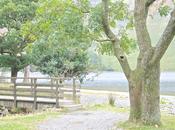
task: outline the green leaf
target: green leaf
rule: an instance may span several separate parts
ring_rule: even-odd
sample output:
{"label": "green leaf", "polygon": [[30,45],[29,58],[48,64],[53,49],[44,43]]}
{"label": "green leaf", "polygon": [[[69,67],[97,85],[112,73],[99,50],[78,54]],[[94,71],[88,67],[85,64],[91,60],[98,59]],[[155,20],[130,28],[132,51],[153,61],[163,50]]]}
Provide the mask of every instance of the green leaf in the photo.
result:
{"label": "green leaf", "polygon": [[169,13],[171,9],[168,5],[163,5],[159,8],[159,12],[160,16],[167,16]]}

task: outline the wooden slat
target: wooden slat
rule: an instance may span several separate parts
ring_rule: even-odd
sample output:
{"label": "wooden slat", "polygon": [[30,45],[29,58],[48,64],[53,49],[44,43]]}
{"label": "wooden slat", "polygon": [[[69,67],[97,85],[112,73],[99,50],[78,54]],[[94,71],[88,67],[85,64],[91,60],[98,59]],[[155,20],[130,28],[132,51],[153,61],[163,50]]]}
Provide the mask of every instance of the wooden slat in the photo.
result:
{"label": "wooden slat", "polygon": [[[69,92],[73,92],[73,89],[69,88],[60,88],[60,91]],[[76,92],[80,92],[80,89],[76,89]]]}
{"label": "wooden slat", "polygon": [[[37,95],[37,98],[51,98],[55,99],[56,97],[56,95],[50,96],[41,95]],[[59,98],[63,98],[63,96],[59,96]]]}
{"label": "wooden slat", "polygon": [[[56,95],[38,95],[35,97],[40,98],[56,98]],[[33,98],[33,95],[31,94],[18,94],[17,92],[16,96],[17,98],[20,97],[29,97]],[[3,96],[14,96],[14,94],[12,93],[1,93],[0,91],[0,95]],[[64,96],[63,95],[61,96],[60,94],[59,98],[63,98]]]}
{"label": "wooden slat", "polygon": [[0,91],[13,91],[13,88],[10,88],[0,87]]}
{"label": "wooden slat", "polygon": [[55,93],[55,90],[47,89],[38,89],[37,87],[36,91],[39,92],[51,93]]}
{"label": "wooden slat", "polygon": [[[48,77],[28,77],[25,79],[49,79],[47,80],[51,79],[58,80],[65,79],[63,80],[68,79],[70,78],[55,77],[50,77],[52,78]],[[11,77],[1,77],[0,75],[0,79],[11,79]],[[12,77],[15,78],[18,80],[19,79],[24,79],[24,77]]]}
{"label": "wooden slat", "polygon": [[16,83],[16,86],[31,86],[31,83]]}
{"label": "wooden slat", "polygon": [[37,86],[40,87],[40,86],[45,87],[56,87],[56,85],[54,83],[53,85],[49,84],[39,83],[37,83]]}
{"label": "wooden slat", "polygon": [[33,92],[33,89],[29,88],[17,88],[16,90],[19,92]]}
{"label": "wooden slat", "polygon": [[0,91],[0,95],[3,96],[14,96],[14,94],[12,93],[1,93]]}
{"label": "wooden slat", "polygon": [[29,97],[33,98],[33,95],[25,94],[17,94],[17,98],[20,97]]}
{"label": "wooden slat", "polygon": [[[43,89],[37,88],[36,91],[39,92],[48,92],[49,93],[54,92],[57,90],[55,89]],[[19,92],[31,92],[34,90],[30,88],[17,88],[16,90]],[[0,91],[11,91],[9,92],[13,91],[13,88],[8,88],[2,87],[4,88],[0,87]]]}

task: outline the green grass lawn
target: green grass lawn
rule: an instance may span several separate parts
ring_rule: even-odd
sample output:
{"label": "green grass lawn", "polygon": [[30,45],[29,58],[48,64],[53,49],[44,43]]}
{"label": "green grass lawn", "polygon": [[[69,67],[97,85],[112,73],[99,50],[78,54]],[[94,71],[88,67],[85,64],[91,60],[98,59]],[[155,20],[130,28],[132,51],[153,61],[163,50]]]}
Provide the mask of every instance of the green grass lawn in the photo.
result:
{"label": "green grass lawn", "polygon": [[158,127],[154,126],[145,126],[138,124],[131,123],[125,122],[126,123],[121,123],[119,126],[123,128],[123,130],[175,130],[175,116],[171,115],[162,115],[162,126]]}
{"label": "green grass lawn", "polygon": [[42,113],[37,113],[26,115],[20,115],[12,116],[14,115],[3,117],[0,118],[0,130],[37,130],[36,127],[38,123],[51,117],[55,117],[61,114],[59,113],[61,112],[40,112]]}

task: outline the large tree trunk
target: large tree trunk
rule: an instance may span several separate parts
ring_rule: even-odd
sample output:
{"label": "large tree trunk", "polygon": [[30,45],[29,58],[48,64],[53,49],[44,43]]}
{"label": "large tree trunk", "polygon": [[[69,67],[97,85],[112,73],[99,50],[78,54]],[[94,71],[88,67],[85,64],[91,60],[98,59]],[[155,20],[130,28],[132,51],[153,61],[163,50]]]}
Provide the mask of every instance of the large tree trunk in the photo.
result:
{"label": "large tree trunk", "polygon": [[141,84],[140,80],[141,81],[139,74],[141,74],[137,69],[135,72],[134,70],[130,76],[129,81],[129,89],[130,105],[130,112],[129,121],[136,122],[140,121],[141,119],[141,95],[142,89]]}
{"label": "large tree trunk", "polygon": [[130,114],[129,121],[136,122],[141,122],[145,124],[149,124],[153,125],[157,124],[158,126],[160,123],[160,109],[159,105],[160,95],[159,91],[160,91],[159,85],[160,79],[159,81],[160,75],[160,67],[159,63],[158,63],[154,65],[145,69],[144,73],[143,73],[137,69],[135,70],[137,71],[132,72],[129,82],[129,86],[130,102]]}
{"label": "large tree trunk", "polygon": [[160,99],[160,85],[159,87],[160,79],[160,63],[157,63],[152,66],[147,68],[144,76],[144,80],[142,82],[142,119],[143,123],[148,124],[160,124],[160,105],[159,107]]}
{"label": "large tree trunk", "polygon": [[141,99],[140,86],[137,86],[129,85],[130,102],[130,112],[129,121],[136,122],[140,121],[141,119]]}

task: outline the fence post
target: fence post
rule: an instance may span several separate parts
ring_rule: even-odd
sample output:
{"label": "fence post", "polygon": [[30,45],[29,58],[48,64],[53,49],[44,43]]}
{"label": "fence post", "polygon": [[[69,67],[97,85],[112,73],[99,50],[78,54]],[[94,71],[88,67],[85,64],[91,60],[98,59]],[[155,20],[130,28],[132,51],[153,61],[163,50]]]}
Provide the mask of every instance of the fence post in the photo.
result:
{"label": "fence post", "polygon": [[73,100],[76,101],[76,78],[73,78]]}
{"label": "fence post", "polygon": [[33,109],[36,110],[37,108],[37,91],[36,90],[37,86],[36,82],[37,84],[37,80],[38,79],[34,78],[34,100]]}
{"label": "fence post", "polygon": [[64,86],[63,81],[65,79],[60,78],[59,81],[59,97],[60,95],[61,99],[64,99],[64,91],[60,89],[64,87],[63,84]]}
{"label": "fence post", "polygon": [[16,88],[16,77],[12,77],[12,80],[14,84],[13,94],[14,96],[14,108],[17,108],[17,101]]}
{"label": "fence post", "polygon": [[51,88],[53,91],[54,80],[51,76]]}
{"label": "fence post", "polygon": [[56,79],[56,108],[59,108],[59,88],[58,79]]}
{"label": "fence post", "polygon": [[29,79],[31,80],[31,96],[33,96],[33,91],[34,79],[33,78]]}

